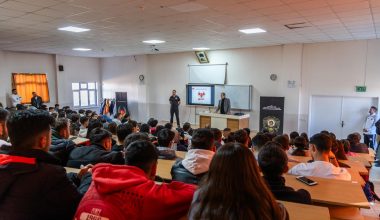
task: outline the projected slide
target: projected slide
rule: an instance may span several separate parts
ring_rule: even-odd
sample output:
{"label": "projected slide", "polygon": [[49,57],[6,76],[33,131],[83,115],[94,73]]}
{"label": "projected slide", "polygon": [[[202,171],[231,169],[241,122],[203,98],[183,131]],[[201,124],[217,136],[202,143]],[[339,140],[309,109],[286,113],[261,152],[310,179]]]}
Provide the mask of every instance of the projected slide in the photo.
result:
{"label": "projected slide", "polygon": [[187,90],[187,97],[188,105],[205,105],[210,106],[214,105],[214,86],[212,85],[188,85]]}

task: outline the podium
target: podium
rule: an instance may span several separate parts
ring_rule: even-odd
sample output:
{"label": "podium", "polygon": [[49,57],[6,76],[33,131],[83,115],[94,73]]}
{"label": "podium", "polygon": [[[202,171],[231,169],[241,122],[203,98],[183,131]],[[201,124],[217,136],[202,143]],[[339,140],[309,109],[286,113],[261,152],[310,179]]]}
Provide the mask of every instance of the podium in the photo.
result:
{"label": "podium", "polygon": [[250,115],[246,114],[241,116],[231,115],[212,113],[200,113],[199,116],[199,122],[200,128],[204,128],[208,126],[212,128],[217,128],[221,130],[225,128],[230,128],[232,132],[233,131],[249,127],[249,119]]}

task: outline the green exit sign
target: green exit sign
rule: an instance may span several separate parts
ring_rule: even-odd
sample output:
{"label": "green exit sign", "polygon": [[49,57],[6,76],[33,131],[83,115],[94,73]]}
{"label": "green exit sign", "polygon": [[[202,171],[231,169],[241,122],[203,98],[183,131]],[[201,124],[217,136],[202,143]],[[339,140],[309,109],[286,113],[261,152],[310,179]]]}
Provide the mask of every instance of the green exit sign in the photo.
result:
{"label": "green exit sign", "polygon": [[366,86],[356,86],[356,92],[366,92]]}

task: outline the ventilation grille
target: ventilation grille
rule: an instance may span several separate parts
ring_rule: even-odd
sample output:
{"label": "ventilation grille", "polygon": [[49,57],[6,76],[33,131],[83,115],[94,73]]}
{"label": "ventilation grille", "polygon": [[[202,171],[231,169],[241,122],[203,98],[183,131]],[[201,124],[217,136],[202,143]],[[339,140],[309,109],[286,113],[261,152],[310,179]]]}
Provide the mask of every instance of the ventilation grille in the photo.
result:
{"label": "ventilation grille", "polygon": [[298,29],[310,27],[310,25],[305,22],[298,22],[300,23],[295,23],[283,25],[286,27],[287,27],[287,28],[292,30],[293,29]]}

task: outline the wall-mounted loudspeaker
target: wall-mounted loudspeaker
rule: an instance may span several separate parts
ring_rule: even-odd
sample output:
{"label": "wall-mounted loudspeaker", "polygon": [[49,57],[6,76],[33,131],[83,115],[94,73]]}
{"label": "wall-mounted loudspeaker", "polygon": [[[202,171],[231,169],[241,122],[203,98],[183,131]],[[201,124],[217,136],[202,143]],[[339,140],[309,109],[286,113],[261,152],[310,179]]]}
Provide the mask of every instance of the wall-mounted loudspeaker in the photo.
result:
{"label": "wall-mounted loudspeaker", "polygon": [[59,65],[58,68],[59,71],[64,71],[64,66],[63,65]]}

